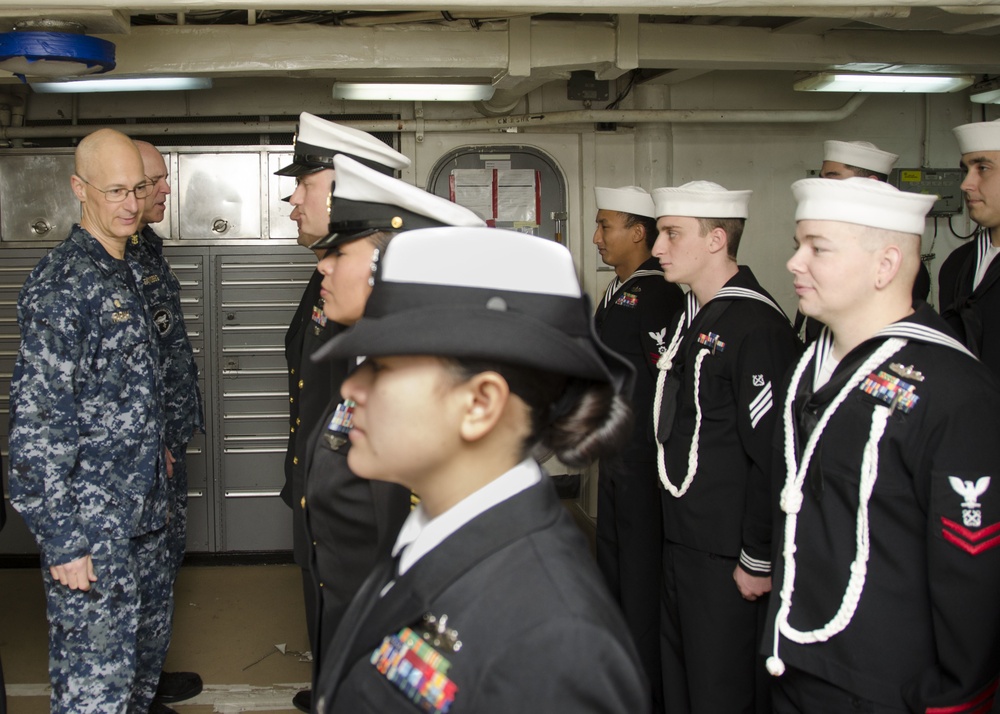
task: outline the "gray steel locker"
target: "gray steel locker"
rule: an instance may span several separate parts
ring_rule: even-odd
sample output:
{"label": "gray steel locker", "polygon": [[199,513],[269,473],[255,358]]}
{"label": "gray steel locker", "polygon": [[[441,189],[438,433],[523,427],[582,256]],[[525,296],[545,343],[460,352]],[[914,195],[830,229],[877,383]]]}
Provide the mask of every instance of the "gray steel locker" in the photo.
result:
{"label": "gray steel locker", "polygon": [[177,156],[176,198],[179,207],[178,236],[181,240],[230,239],[261,238],[261,156],[259,152],[249,153],[182,153]]}
{"label": "gray steel locker", "polygon": [[[189,552],[207,552],[214,549],[214,495],[209,445],[212,441],[211,415],[213,374],[207,361],[207,336],[210,330],[208,298],[210,294],[208,276],[208,250],[166,247],[164,253],[181,286],[181,301],[185,324],[199,371],[199,385],[205,410],[206,434],[196,434],[187,446],[188,492],[187,548]],[[161,223],[153,227],[158,231],[164,228]]]}
{"label": "gray steel locker", "polygon": [[74,171],[74,158],[72,152],[53,153],[49,152],[15,153],[5,152],[0,163],[0,243],[25,242],[43,242],[48,245],[54,245],[67,237],[73,224],[79,222],[81,213],[80,205],[71,188],[70,178]]}
{"label": "gray steel locker", "polygon": [[215,257],[214,277],[218,299],[216,336],[219,382],[220,477],[222,493],[221,513],[223,540],[221,551],[267,550],[292,548],[291,511],[278,496],[284,482],[284,459],[288,437],[288,396],[284,341],[288,325],[316,263],[313,253],[297,247],[276,251],[268,247],[267,254],[230,251]]}
{"label": "gray steel locker", "polygon": [[20,342],[16,313],[17,296],[23,283],[45,251],[38,249],[19,250],[5,249],[2,253],[2,262],[0,266],[0,452],[4,456],[3,495],[7,509],[7,523],[0,535],[0,553],[24,554],[38,552],[35,542],[23,521],[10,506],[8,485],[9,445],[8,441],[10,409],[9,392],[13,368]]}

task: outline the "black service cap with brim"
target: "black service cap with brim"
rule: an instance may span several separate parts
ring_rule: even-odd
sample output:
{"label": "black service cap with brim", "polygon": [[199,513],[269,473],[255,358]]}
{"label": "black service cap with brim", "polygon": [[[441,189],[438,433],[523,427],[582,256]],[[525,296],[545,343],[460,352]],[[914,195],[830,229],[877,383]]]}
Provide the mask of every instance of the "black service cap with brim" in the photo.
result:
{"label": "black service cap with brim", "polygon": [[538,369],[543,372],[612,385],[619,394],[630,395],[635,370],[627,360],[605,347],[596,334],[589,297],[582,292],[571,254],[564,246],[540,237],[497,228],[448,226],[404,232],[393,238],[379,260],[375,283],[360,321],[315,352],[314,361],[338,357],[421,355],[490,360]]}
{"label": "black service cap with brim", "polygon": [[605,346],[595,334],[590,316],[589,299],[464,287],[413,284],[379,283],[368,302],[363,319],[316,351],[312,358],[314,362],[360,356],[417,356],[422,355],[498,361],[583,380],[611,384],[619,394],[630,395],[634,379],[634,369],[629,362]]}
{"label": "black service cap with brim", "polygon": [[355,201],[334,198],[331,213],[337,219],[329,221],[330,234],[309,246],[310,249],[326,249],[350,242],[380,231],[400,231],[442,226],[447,224],[434,218],[416,213],[407,209],[397,206],[361,201]]}
{"label": "black service cap with brim", "polygon": [[384,164],[342,151],[328,149],[297,142],[292,163],[274,172],[275,175],[297,177],[319,172],[326,169],[334,169],[334,156],[346,156],[372,169],[383,172],[387,169]]}
{"label": "black service cap with brim", "polygon": [[388,176],[345,155],[338,155],[334,160],[336,178],[330,212],[329,234],[308,247],[315,249],[323,249],[350,242],[379,231],[404,231],[445,226],[485,227],[486,223],[474,212],[448,199],[431,193],[398,179]]}
{"label": "black service cap with brim", "polygon": [[410,160],[374,136],[361,130],[332,122],[306,112],[301,112],[295,141],[293,162],[274,173],[281,176],[299,176],[334,168],[333,162],[335,155],[344,154],[370,166],[386,169],[403,169],[410,165]]}

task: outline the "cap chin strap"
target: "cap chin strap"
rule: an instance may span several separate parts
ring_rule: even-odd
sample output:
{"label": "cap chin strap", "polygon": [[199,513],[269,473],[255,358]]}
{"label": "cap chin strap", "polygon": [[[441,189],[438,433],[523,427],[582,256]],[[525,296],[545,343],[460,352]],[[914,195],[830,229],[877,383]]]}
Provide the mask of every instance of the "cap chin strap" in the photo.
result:
{"label": "cap chin strap", "polygon": [[850,567],[851,574],[838,611],[829,622],[820,628],[804,632],[793,628],[789,623],[796,570],[795,557],[797,516],[803,503],[803,488],[810,462],[823,431],[835,412],[864,377],[905,346],[906,340],[892,337],[881,345],[852,375],[824,413],[808,440],[800,463],[796,465],[793,420],[793,403],[802,376],[816,351],[816,342],[811,345],[796,367],[785,399],[784,420],[784,452],[786,467],[786,482],[780,497],[780,508],[787,514],[783,552],[785,569],[780,595],[781,603],[776,617],[773,653],[766,661],[767,670],[776,677],[785,673],[785,665],[778,655],[781,634],[799,645],[826,641],[844,630],[852,620],[864,587],[870,550],[868,506],[878,474],[878,448],[892,410],[878,404],[873,409],[869,438],[863,450],[856,529],[856,556]]}

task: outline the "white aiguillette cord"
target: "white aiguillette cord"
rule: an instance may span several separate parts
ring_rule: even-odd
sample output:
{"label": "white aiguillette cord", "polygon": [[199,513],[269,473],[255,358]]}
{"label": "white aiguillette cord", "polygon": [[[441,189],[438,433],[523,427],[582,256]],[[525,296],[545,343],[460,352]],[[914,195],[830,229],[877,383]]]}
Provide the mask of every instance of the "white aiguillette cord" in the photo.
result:
{"label": "white aiguillette cord", "polygon": [[689,326],[699,308],[697,301],[689,292],[687,309],[680,319],[676,330],[665,352],[657,362],[658,373],[653,408],[654,432],[657,448],[657,464],[660,481],[668,492],[676,498],[682,497],[690,487],[698,467],[698,451],[702,412],[699,399],[700,383],[700,370],[702,362],[710,350],[701,349],[695,359],[694,370],[694,401],[696,413],[695,427],[688,454],[688,471],[680,487],[676,487],[670,480],[666,471],[664,445],[657,436],[659,430],[660,416],[666,380],[682,341],[682,334],[685,323]]}
{"label": "white aiguillette cord", "polygon": [[[667,376],[682,342],[682,333],[685,323],[689,328],[701,307],[692,291],[687,296],[687,306],[667,349],[657,362],[658,373],[653,408],[654,431],[657,447],[657,464],[660,481],[668,492],[677,499],[684,496],[690,487],[698,468],[700,432],[702,421],[702,409],[700,403],[701,366],[705,358],[715,350],[703,347],[699,350],[693,366],[695,426],[688,454],[688,471],[680,487],[676,487],[670,480],[666,470],[664,445],[658,438],[661,408]],[[712,299],[755,299],[769,305],[785,318],[784,314],[772,300],[754,290],[736,287],[723,287]]]}
{"label": "white aiguillette cord", "polygon": [[824,413],[809,438],[800,463],[796,465],[793,420],[793,403],[802,375],[816,351],[816,343],[810,346],[795,369],[785,400],[784,419],[784,453],[786,465],[786,482],[780,497],[781,509],[787,514],[783,552],[785,569],[780,595],[781,603],[776,617],[773,653],[767,660],[767,669],[773,676],[782,676],[786,667],[778,655],[781,634],[797,644],[808,644],[825,641],[844,630],[852,620],[864,587],[870,550],[868,506],[878,473],[878,447],[891,412],[886,406],[876,405],[873,410],[869,438],[863,450],[856,531],[856,556],[850,567],[850,577],[838,611],[826,625],[804,633],[792,627],[788,621],[792,605],[796,567],[794,554],[797,517],[803,503],[803,488],[810,462],[823,431],[835,412],[847,397],[868,374],[905,346],[907,340],[891,338],[881,345],[852,375]]}

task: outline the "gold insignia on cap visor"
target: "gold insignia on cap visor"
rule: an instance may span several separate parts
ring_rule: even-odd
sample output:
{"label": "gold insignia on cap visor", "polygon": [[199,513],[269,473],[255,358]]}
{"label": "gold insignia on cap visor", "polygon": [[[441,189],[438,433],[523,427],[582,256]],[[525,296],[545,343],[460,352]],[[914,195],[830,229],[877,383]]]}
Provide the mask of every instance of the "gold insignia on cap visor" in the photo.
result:
{"label": "gold insignia on cap visor", "polygon": [[485,227],[487,223],[474,212],[458,204],[364,165],[344,154],[334,157],[336,180],[333,193],[333,203],[327,236],[308,247],[316,249],[327,248],[349,242],[380,231],[395,230],[410,230],[441,226],[474,227]]}
{"label": "gold insignia on cap visor", "polygon": [[[380,204],[391,208],[381,218],[386,228],[400,229],[403,225],[403,215],[397,209],[403,209],[417,215],[433,219],[437,223],[443,225],[474,227],[485,227],[485,222],[473,212],[458,204],[370,168],[344,155],[337,155],[334,160],[337,179],[333,194],[335,200],[345,199],[351,201]],[[339,217],[334,208],[334,221]]]}

